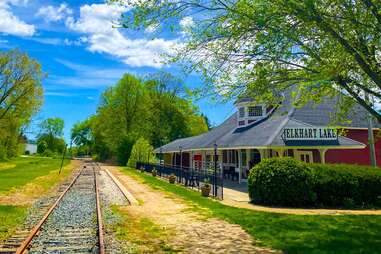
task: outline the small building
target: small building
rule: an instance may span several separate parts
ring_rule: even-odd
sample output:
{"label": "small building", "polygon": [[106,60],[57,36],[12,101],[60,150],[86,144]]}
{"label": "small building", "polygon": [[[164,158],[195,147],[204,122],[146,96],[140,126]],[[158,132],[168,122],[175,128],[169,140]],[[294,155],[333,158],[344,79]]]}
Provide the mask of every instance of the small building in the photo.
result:
{"label": "small building", "polygon": [[[354,106],[347,122],[339,124],[340,130],[332,127],[332,120],[336,113],[339,97],[324,98],[320,104],[309,103],[303,107],[297,108],[292,105],[290,96],[285,96],[279,105],[258,104],[252,98],[245,98],[238,100],[235,104],[237,111],[220,125],[201,135],[176,140],[157,149],[156,152],[163,154],[164,164],[192,168],[198,170],[206,170],[214,165],[214,159],[216,158],[220,174],[227,173],[241,181],[245,181],[251,168],[265,158],[288,156],[309,163],[345,163],[370,165],[370,159],[368,144],[367,111],[358,105]],[[381,163],[380,151],[381,142],[376,141],[377,162]],[[376,132],[380,126],[377,122],[374,131]]]}
{"label": "small building", "polygon": [[27,154],[36,154],[37,152],[37,145],[35,144],[28,143],[25,145],[25,149],[24,153]]}

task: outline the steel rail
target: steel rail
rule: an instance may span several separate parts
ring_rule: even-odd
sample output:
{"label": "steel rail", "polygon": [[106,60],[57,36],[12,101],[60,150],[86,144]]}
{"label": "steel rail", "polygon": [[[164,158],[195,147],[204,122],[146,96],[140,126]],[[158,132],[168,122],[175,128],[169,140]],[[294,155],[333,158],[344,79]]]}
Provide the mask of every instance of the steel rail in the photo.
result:
{"label": "steel rail", "polygon": [[59,203],[65,195],[74,184],[83,171],[83,167],[81,170],[73,180],[70,184],[49,209],[38,223],[30,232],[25,240],[21,243],[20,247],[16,250],[16,254],[21,254],[25,253],[31,242],[36,235],[40,230],[42,226],[45,222],[54,209],[56,208]]}
{"label": "steel rail", "polygon": [[103,254],[105,253],[104,236],[103,230],[102,215],[100,202],[98,186],[97,174],[95,168],[97,168],[93,166],[94,177],[96,196],[96,206],[97,214],[98,228],[98,232],[99,250],[99,254]]}

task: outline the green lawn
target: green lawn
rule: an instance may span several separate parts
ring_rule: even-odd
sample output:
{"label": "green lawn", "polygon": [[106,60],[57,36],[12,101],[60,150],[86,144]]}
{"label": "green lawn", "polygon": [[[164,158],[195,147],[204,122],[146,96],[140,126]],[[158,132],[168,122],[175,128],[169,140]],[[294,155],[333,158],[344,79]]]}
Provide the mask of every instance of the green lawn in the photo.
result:
{"label": "green lawn", "polygon": [[154,188],[173,193],[187,201],[195,207],[194,209],[202,210],[204,214],[226,220],[232,223],[238,224],[251,235],[260,244],[285,251],[287,253],[377,253],[381,253],[381,216],[349,215],[289,215],[255,211],[247,209],[231,207],[220,203],[211,199],[201,197],[200,193],[193,191],[181,186],[173,185],[149,175],[140,173],[134,169],[124,168],[123,172],[140,180]]}
{"label": "green lawn", "polygon": [[20,225],[24,219],[26,215],[27,211],[27,208],[23,206],[14,206],[0,205],[0,241],[6,238],[10,235],[12,234],[16,227]]}
{"label": "green lawn", "polygon": [[[36,157],[18,157],[6,162],[0,162],[0,192],[4,192],[8,191],[12,188],[15,188],[23,186],[38,177],[46,175],[53,170],[58,170],[61,163],[61,159],[46,158]],[[65,159],[64,165],[67,165],[70,161]]]}

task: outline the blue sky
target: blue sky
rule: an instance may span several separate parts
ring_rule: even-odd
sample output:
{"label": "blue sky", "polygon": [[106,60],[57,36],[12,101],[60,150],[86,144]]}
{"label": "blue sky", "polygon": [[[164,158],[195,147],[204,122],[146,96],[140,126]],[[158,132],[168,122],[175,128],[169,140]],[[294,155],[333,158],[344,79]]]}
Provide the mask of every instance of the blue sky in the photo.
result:
{"label": "blue sky", "polygon": [[[30,129],[29,137],[33,138],[35,134],[34,127],[43,119],[50,117],[59,117],[65,119],[65,136],[67,141],[73,124],[86,118],[95,112],[98,102],[99,96],[105,88],[114,84],[125,72],[142,75],[159,71],[166,71],[182,78],[188,87],[197,87],[203,84],[197,73],[187,76],[175,65],[163,65],[162,53],[170,53],[174,46],[182,42],[183,36],[180,30],[177,34],[162,33],[162,37],[154,39],[151,30],[136,32],[115,28],[115,20],[124,12],[128,11],[129,7],[123,6],[110,6],[101,1],[73,0],[64,2],[47,0],[0,0],[0,50],[8,50],[12,48],[17,48],[28,53],[32,58],[37,59],[48,76],[43,82],[45,94],[43,109],[35,118]],[[202,112],[208,116],[213,124],[219,124],[235,110],[232,103],[214,103],[207,98],[195,102]],[[188,26],[193,21],[185,19],[179,22],[181,26]]]}

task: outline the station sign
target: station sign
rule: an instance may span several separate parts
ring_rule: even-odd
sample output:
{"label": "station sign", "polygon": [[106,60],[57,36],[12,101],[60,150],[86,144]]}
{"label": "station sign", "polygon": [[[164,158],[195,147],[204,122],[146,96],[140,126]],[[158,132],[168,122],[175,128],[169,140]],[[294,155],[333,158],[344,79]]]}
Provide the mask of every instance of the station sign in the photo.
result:
{"label": "station sign", "polygon": [[333,140],[337,140],[338,138],[338,133],[337,129],[333,128],[323,127],[299,127],[297,128],[284,128],[281,136],[283,140]]}

